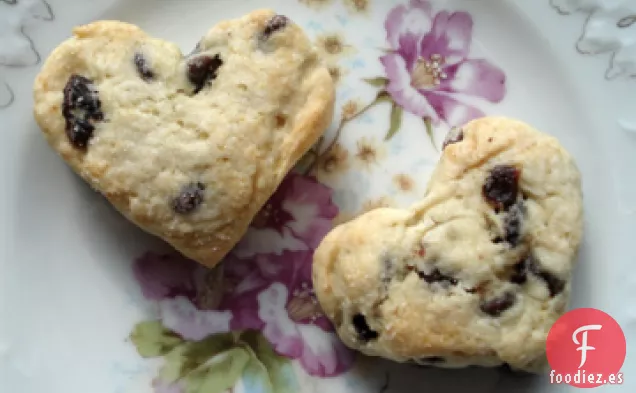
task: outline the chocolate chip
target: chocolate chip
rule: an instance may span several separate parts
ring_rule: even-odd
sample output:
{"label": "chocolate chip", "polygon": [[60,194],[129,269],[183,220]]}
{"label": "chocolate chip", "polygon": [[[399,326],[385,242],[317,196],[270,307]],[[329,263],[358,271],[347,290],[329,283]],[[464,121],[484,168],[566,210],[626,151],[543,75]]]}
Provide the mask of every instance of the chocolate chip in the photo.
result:
{"label": "chocolate chip", "polygon": [[442,274],[439,269],[435,268],[429,274],[419,271],[418,272],[419,277],[428,283],[441,282],[447,282],[453,285],[457,285],[458,280],[450,276]]}
{"label": "chocolate chip", "polygon": [[524,214],[524,209],[520,202],[513,205],[510,209],[506,215],[504,219],[504,223],[505,241],[514,247],[518,245],[521,238],[521,234],[523,218]]}
{"label": "chocolate chip", "polygon": [[203,55],[192,58],[188,61],[187,66],[188,78],[195,87],[194,94],[199,93],[209,80],[214,80],[217,76],[217,70],[224,64],[219,54],[212,56]]}
{"label": "chocolate chip", "polygon": [[275,32],[282,29],[289,23],[289,19],[285,16],[281,15],[277,15],[270,19],[265,28],[262,34],[262,38],[265,39],[269,38]]}
{"label": "chocolate chip", "polygon": [[500,296],[484,301],[480,302],[480,309],[485,313],[491,316],[496,317],[500,316],[506,310],[513,306],[516,300],[516,295],[511,292],[506,292]]}
{"label": "chocolate chip", "polygon": [[378,333],[370,328],[366,321],[366,318],[361,314],[356,314],[353,318],[352,322],[360,340],[366,342],[374,340],[378,338]]}
{"label": "chocolate chip", "polygon": [[177,213],[181,214],[185,214],[189,213],[193,211],[202,203],[203,199],[203,192],[205,189],[205,185],[199,182],[197,183],[193,183],[186,186],[182,189],[180,193],[177,197],[173,199],[172,204],[173,210]]}
{"label": "chocolate chip", "polygon": [[442,150],[446,148],[446,146],[462,141],[464,136],[463,131],[461,128],[452,128],[448,133],[444,141],[442,146]]}
{"label": "chocolate chip", "polygon": [[438,356],[432,356],[428,357],[424,357],[419,359],[418,361],[422,363],[436,364],[443,363],[445,362],[445,358]]}
{"label": "chocolate chip", "polygon": [[79,148],[85,147],[92,136],[95,128],[89,120],[100,121],[105,118],[101,110],[101,102],[91,80],[85,77],[73,74],[69,79],[63,90],[62,114],[65,119],[65,129],[67,136],[73,145]]}
{"label": "chocolate chip", "polygon": [[507,210],[514,205],[517,199],[519,189],[518,183],[520,175],[520,170],[514,166],[506,165],[498,165],[492,169],[483,186],[482,191],[484,197],[488,203],[498,210]]}
{"label": "chocolate chip", "polygon": [[151,69],[142,53],[136,52],[134,55],[134,62],[138,73],[143,80],[148,81],[154,78],[154,73]]}

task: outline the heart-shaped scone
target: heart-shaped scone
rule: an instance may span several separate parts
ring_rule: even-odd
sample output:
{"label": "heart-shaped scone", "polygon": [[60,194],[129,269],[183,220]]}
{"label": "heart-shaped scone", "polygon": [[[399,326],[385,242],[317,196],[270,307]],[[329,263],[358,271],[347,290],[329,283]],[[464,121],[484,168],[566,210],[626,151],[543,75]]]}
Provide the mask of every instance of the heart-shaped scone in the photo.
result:
{"label": "heart-shaped scone", "polygon": [[583,230],[582,195],[579,172],[573,159],[556,140],[518,121],[502,118],[483,118],[471,122],[447,138],[441,159],[429,183],[427,194],[421,202],[408,209],[383,208],[372,211],[331,230],[314,254],[313,277],[317,298],[346,344],[369,355],[380,356],[398,361],[445,367],[496,366],[506,363],[514,369],[541,373],[546,367],[546,339],[552,324],[565,312],[570,292],[570,278]]}
{"label": "heart-shaped scone", "polygon": [[116,21],[101,21],[75,28],[73,36],[54,50],[38,75],[34,85],[35,117],[50,144],[72,168],[102,194],[122,213],[141,228],[165,240],[186,256],[211,267],[218,263],[246,231],[249,223],[291,168],[331,123],[334,101],[333,81],[304,32],[287,17],[264,10],[217,24],[201,39],[193,53],[185,57],[176,45],[149,36],[136,26]]}

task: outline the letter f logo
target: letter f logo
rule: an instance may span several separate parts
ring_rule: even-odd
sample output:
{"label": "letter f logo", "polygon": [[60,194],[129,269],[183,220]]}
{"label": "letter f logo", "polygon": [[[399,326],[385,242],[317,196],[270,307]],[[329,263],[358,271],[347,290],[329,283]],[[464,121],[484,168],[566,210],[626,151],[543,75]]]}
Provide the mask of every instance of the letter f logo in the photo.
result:
{"label": "letter f logo", "polygon": [[[580,369],[586,362],[586,355],[588,350],[595,350],[595,348],[587,345],[588,341],[588,331],[593,330],[601,330],[602,325],[586,325],[580,327],[573,332],[572,339],[575,344],[580,345],[577,349],[577,351],[581,351],[581,362],[578,368]],[[578,341],[577,336],[580,333],[582,333],[582,338],[581,342]]]}

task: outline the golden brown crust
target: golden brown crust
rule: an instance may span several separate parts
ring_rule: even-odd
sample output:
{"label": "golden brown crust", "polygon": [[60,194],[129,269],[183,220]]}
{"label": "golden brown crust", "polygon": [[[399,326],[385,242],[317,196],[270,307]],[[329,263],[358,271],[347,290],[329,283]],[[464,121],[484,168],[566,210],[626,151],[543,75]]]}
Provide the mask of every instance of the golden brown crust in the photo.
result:
{"label": "golden brown crust", "polygon": [[[334,323],[340,336],[347,345],[369,355],[380,356],[402,362],[411,361],[445,367],[461,367],[470,365],[495,366],[505,363],[516,369],[540,373],[545,365],[545,341],[550,327],[566,309],[571,287],[570,281],[583,229],[583,205],[579,171],[572,158],[554,138],[539,132],[524,123],[510,119],[491,117],[473,121],[464,127],[462,141],[447,146],[429,183],[428,192],[424,199],[408,209],[379,208],[331,230],[314,253],[313,276],[316,295],[325,313]],[[513,209],[497,211],[483,196],[483,187],[496,166],[519,168],[518,191],[515,201],[519,241],[508,240],[507,222]],[[512,299],[506,306],[488,305],[493,299],[504,299],[505,295]],[[369,326],[356,325],[355,315]]]}
{"label": "golden brown crust", "polygon": [[[331,122],[335,95],[333,82],[326,68],[322,66],[310,42],[298,26],[291,24],[271,37],[266,48],[258,36],[275,12],[261,9],[238,19],[223,22],[211,29],[201,41],[199,54],[220,54],[224,62],[210,87],[194,95],[187,93],[193,89],[185,74],[185,60],[175,45],[151,37],[136,26],[117,21],[100,21],[74,28],[72,37],[56,48],[45,63],[34,84],[34,116],[49,143],[72,168],[94,188],[102,193],[123,215],[146,231],[165,240],[186,256],[211,267],[218,263],[244,234],[251,220],[295,163],[317,140]],[[98,123],[87,149],[80,149],[71,144],[66,134],[62,107],[64,87],[72,74],[79,74],[92,80],[99,93],[106,121]],[[206,185],[205,200],[195,213],[181,216],[170,209],[170,201],[188,181],[200,181]],[[157,76],[156,80],[145,82],[136,73],[132,58],[134,51],[143,51]]]}

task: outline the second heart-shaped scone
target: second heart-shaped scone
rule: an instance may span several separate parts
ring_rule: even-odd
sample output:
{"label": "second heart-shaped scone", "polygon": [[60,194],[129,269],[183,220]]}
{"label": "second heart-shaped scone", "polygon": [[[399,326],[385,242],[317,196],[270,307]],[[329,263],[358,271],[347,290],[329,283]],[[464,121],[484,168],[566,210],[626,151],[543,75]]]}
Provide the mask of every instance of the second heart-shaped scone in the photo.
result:
{"label": "second heart-shaped scone", "polygon": [[193,53],[184,57],[176,45],[151,37],[136,26],[116,21],[100,21],[73,29],[74,36],[55,49],[45,63],[34,84],[34,112],[36,120],[50,144],[76,172],[107,198],[119,211],[143,229],[164,239],[185,255],[210,267],[218,263],[243,235],[252,219],[295,163],[331,123],[334,101],[334,86],[331,78],[304,32],[288,18],[266,9],[216,25],[201,39]]}
{"label": "second heart-shaped scone", "polygon": [[582,195],[579,172],[573,159],[555,139],[515,120],[492,117],[475,120],[447,138],[442,156],[431,178],[425,198],[409,209],[382,208],[372,211],[334,229],[328,234],[315,252],[313,270],[314,287],[320,304],[346,344],[367,354],[405,362],[446,367],[510,365],[514,369],[536,372],[544,371],[547,334],[554,322],[565,312],[570,292],[570,277],[583,232]]}

